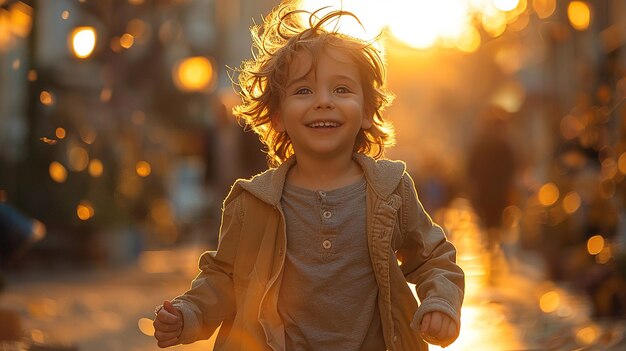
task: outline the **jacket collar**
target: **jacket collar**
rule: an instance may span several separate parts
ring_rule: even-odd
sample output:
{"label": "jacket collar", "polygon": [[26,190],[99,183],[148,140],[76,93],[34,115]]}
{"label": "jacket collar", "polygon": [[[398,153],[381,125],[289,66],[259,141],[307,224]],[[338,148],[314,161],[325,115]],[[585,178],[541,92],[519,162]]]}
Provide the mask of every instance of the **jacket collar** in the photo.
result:
{"label": "jacket collar", "polygon": [[[245,190],[261,200],[271,205],[277,205],[280,201],[287,174],[289,170],[295,163],[295,158],[291,157],[278,167],[270,169],[249,179],[239,179],[234,185],[230,195],[238,194],[239,190]],[[386,198],[391,195],[398,185],[406,168],[405,163],[401,161],[383,160],[376,160],[369,156],[359,153],[354,153],[353,157],[363,170],[368,184],[379,197]]]}

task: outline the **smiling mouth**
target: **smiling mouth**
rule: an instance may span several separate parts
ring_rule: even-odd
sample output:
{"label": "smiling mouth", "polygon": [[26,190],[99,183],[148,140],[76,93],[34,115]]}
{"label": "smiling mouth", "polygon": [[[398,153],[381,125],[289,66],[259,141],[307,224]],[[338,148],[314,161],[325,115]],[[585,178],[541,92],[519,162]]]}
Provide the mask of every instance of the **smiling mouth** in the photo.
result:
{"label": "smiling mouth", "polygon": [[307,125],[307,127],[312,128],[335,128],[340,126],[341,124],[336,122],[328,121],[317,121],[319,122],[314,122]]}

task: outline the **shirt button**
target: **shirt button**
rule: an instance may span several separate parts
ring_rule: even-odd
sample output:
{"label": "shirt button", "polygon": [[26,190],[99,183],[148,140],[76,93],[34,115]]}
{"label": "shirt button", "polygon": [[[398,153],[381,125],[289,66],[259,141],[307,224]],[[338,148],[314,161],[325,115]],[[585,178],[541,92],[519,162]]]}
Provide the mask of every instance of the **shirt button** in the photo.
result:
{"label": "shirt button", "polygon": [[330,219],[332,217],[332,213],[331,212],[327,210],[328,211],[324,211],[323,214],[322,214],[325,219]]}
{"label": "shirt button", "polygon": [[325,197],[327,195],[325,191],[319,191],[318,193],[321,197]]}
{"label": "shirt button", "polygon": [[323,248],[328,250],[329,249],[332,247],[332,242],[329,240],[324,240],[322,244]]}

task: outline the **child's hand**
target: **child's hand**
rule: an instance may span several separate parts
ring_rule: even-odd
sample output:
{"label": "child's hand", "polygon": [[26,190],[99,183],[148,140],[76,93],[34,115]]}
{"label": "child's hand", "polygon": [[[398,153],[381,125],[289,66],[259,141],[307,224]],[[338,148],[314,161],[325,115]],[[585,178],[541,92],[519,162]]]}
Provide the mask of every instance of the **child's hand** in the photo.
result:
{"label": "child's hand", "polygon": [[153,325],[155,329],[154,335],[158,342],[158,346],[162,348],[177,345],[179,336],[182,332],[183,324],[183,315],[178,309],[174,307],[170,301],[164,301],[163,307],[158,310]]}
{"label": "child's hand", "polygon": [[423,339],[430,344],[446,347],[450,345],[457,337],[457,326],[454,320],[445,314],[440,312],[432,312],[425,314],[422,320],[420,328],[420,334]]}

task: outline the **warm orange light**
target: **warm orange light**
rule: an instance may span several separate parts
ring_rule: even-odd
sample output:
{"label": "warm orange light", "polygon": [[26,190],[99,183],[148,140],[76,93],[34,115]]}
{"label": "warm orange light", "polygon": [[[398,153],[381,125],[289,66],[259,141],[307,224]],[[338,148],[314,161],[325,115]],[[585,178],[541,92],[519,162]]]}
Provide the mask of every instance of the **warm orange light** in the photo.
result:
{"label": "warm orange light", "polygon": [[587,244],[587,250],[590,255],[596,255],[600,253],[605,246],[605,241],[602,235],[595,235],[588,239]]}
{"label": "warm orange light", "polygon": [[581,199],[580,195],[576,192],[575,191],[571,191],[565,195],[562,205],[564,210],[567,214],[571,214],[575,212],[580,208],[581,204]]}
{"label": "warm orange light", "polygon": [[66,130],[64,128],[60,127],[59,127],[55,129],[55,134],[58,139],[64,139],[66,136]]}
{"label": "warm orange light", "polygon": [[538,194],[538,198],[541,204],[546,207],[553,205],[558,200],[559,196],[559,190],[557,186],[553,183],[548,183],[543,185],[540,189]]}
{"label": "warm orange light", "polygon": [[574,29],[581,31],[585,30],[589,27],[591,19],[591,11],[589,6],[586,2],[582,1],[571,1],[568,6],[567,12],[570,23]]}
{"label": "warm orange light", "polygon": [[37,72],[36,70],[32,69],[28,71],[27,76],[28,81],[32,82],[36,81],[38,77]]}
{"label": "warm orange light", "polygon": [[582,328],[576,332],[576,340],[582,345],[593,345],[597,342],[600,335],[600,332],[597,326],[591,325]]}
{"label": "warm orange light", "polygon": [[557,310],[560,304],[560,296],[558,292],[554,291],[549,291],[541,296],[539,303],[540,309],[545,313],[549,313],[553,312]]}
{"label": "warm orange light", "polygon": [[544,19],[551,16],[555,11],[556,9],[556,0],[533,0],[533,8],[540,19]]}
{"label": "warm orange light", "polygon": [[46,91],[42,91],[40,94],[40,101],[43,105],[50,106],[54,104],[54,97],[50,92]]}
{"label": "warm orange light", "polygon": [[145,335],[150,336],[154,336],[155,329],[154,328],[153,322],[151,319],[145,318],[140,318],[138,322],[138,327],[141,332]]}
{"label": "warm orange light", "polygon": [[196,57],[192,57],[179,61],[175,66],[173,73],[173,78],[176,85],[180,90],[192,92],[193,91],[202,91],[208,89],[213,79],[213,66],[209,59],[205,57],[198,56]]}
{"label": "warm orange light", "polygon": [[96,178],[101,176],[103,173],[104,168],[103,164],[100,160],[96,159],[93,159],[89,162],[88,171],[91,176]]}
{"label": "warm orange light", "polygon": [[93,217],[95,213],[93,207],[90,202],[86,201],[81,201],[81,202],[77,207],[76,211],[78,218],[84,221],[85,221]]}
{"label": "warm orange light", "polygon": [[459,38],[456,42],[456,45],[459,50],[470,53],[476,51],[480,47],[481,41],[480,33],[475,28],[470,26]]}
{"label": "warm orange light", "polygon": [[32,26],[32,16],[33,8],[23,2],[19,1],[10,6],[10,28],[13,33],[17,36],[24,38],[28,36],[31,30]]}
{"label": "warm orange light", "polygon": [[85,26],[86,27],[78,27],[72,32],[71,37],[71,47],[73,52],[76,57],[83,59],[89,57],[95,49],[96,41],[96,32],[94,28]]}
{"label": "warm orange light", "polygon": [[141,177],[146,177],[150,175],[151,173],[151,166],[148,162],[144,161],[140,161],[136,163],[136,173]]}
{"label": "warm orange light", "polygon": [[507,24],[505,15],[503,12],[493,9],[491,10],[487,9],[483,11],[481,19],[482,25],[485,30],[489,35],[493,37],[497,37],[504,33]]}
{"label": "warm orange light", "polygon": [[66,169],[63,165],[56,161],[54,161],[50,164],[49,169],[49,174],[52,180],[53,180],[58,183],[62,183],[66,181],[67,177],[68,174]]}
{"label": "warm orange light", "polygon": [[126,49],[128,49],[133,46],[134,42],[134,36],[128,33],[124,33],[120,38],[120,46]]}

